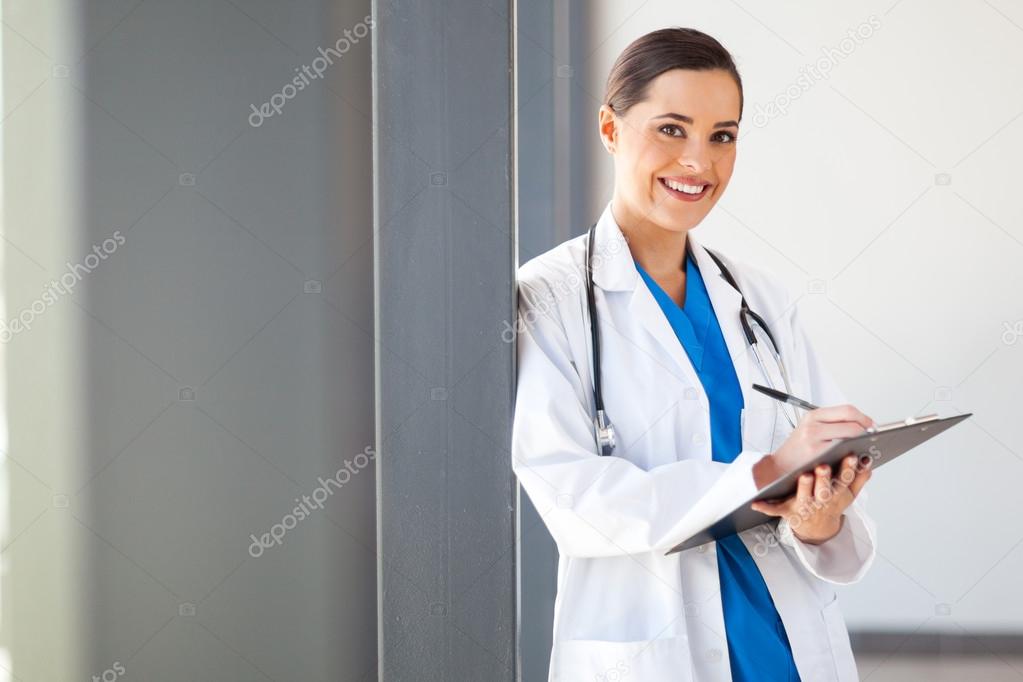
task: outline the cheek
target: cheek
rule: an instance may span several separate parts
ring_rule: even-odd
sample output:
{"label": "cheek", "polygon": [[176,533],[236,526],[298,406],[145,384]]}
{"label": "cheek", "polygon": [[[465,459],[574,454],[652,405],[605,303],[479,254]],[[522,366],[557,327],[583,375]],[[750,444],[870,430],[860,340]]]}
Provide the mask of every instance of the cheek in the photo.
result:
{"label": "cheek", "polygon": [[715,171],[720,185],[723,186],[727,184],[733,172],[735,163],[735,154],[734,151],[719,160],[715,163]]}
{"label": "cheek", "polygon": [[649,148],[638,150],[631,158],[625,159],[626,179],[627,185],[632,187],[634,192],[642,196],[652,195],[656,190],[657,177],[665,165],[661,155],[656,149]]}
{"label": "cheek", "polygon": [[645,183],[652,181],[654,177],[658,174],[659,169],[664,166],[663,155],[655,148],[649,146],[641,151],[634,160],[637,181]]}
{"label": "cheek", "polygon": [[654,155],[648,145],[632,143],[628,145],[621,145],[615,159],[616,170],[619,174],[619,178],[627,185],[636,187],[645,184],[650,177],[654,162]]}
{"label": "cheek", "polygon": [[637,173],[650,174],[666,164],[666,157],[663,147],[641,136],[636,136],[631,140],[627,152],[628,159]]}

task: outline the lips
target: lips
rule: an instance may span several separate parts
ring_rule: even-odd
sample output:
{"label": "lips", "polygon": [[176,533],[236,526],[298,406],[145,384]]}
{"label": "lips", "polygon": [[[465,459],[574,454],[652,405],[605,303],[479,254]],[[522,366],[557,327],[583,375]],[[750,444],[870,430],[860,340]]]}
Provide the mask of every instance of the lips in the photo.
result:
{"label": "lips", "polygon": [[[700,200],[709,193],[713,185],[703,180],[696,178],[686,178],[687,182],[674,177],[670,178],[658,178],[659,183],[670,195],[678,200],[692,202]],[[695,186],[703,185],[703,189],[698,193],[692,194],[673,187],[668,184],[669,181],[678,188],[680,185]]]}

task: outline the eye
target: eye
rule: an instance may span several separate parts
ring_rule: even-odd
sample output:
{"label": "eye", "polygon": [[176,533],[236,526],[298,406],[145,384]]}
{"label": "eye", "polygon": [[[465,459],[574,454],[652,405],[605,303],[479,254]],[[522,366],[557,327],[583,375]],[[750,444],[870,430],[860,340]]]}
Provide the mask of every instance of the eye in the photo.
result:
{"label": "eye", "polygon": [[[684,133],[683,129],[679,126],[674,124],[666,124],[657,129],[661,132],[670,131],[676,131],[674,132],[667,132],[666,134],[671,137],[681,137]],[[680,133],[675,135],[675,132]]]}
{"label": "eye", "polygon": [[723,142],[728,143],[733,143],[737,141],[737,136],[730,132],[726,131],[720,131],[715,135],[723,135],[727,137]]}

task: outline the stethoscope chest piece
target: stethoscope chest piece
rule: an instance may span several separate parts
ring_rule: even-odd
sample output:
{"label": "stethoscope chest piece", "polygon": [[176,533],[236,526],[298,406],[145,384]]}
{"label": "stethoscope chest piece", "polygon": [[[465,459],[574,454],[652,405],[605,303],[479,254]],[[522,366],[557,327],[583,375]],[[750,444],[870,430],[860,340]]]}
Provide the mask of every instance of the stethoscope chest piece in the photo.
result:
{"label": "stethoscope chest piece", "polygon": [[600,452],[600,455],[605,456],[611,455],[616,445],[616,438],[614,428],[606,414],[603,410],[599,410],[594,421],[596,438]]}

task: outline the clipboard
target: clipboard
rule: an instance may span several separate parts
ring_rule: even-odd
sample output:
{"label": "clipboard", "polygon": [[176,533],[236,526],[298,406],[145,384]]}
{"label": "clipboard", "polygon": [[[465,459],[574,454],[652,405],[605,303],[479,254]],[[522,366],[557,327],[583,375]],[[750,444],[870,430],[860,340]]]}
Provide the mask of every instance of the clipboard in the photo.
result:
{"label": "clipboard", "polygon": [[833,475],[837,475],[842,459],[851,454],[871,456],[875,469],[896,458],[964,420],[973,414],[965,413],[941,419],[935,414],[919,417],[910,417],[905,420],[872,427],[859,436],[836,441],[827,449],[803,467],[784,475],[760,490],[751,498],[720,519],[670,549],[665,555],[693,548],[748,529],[767,522],[777,521],[778,517],[773,517],[754,510],[750,506],[754,501],[784,499],[796,493],[798,476],[824,463],[831,464]]}

